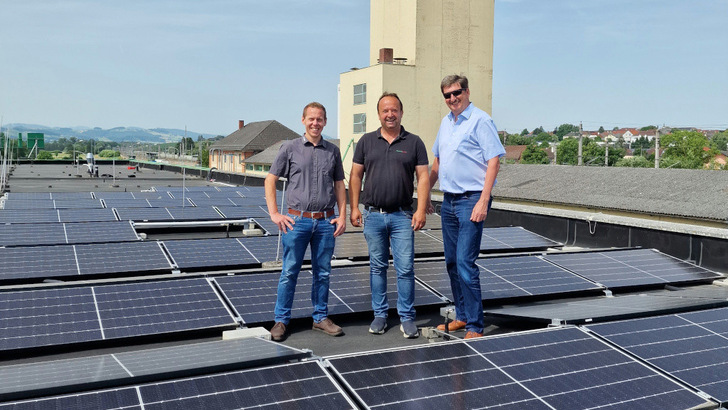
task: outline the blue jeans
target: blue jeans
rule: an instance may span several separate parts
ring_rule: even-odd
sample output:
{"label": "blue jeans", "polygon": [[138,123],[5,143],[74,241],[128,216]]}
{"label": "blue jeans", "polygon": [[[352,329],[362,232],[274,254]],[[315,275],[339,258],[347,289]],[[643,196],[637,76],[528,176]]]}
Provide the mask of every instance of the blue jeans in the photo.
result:
{"label": "blue jeans", "polygon": [[311,298],[313,309],[313,318],[315,322],[319,322],[327,317],[328,311],[329,277],[331,270],[331,262],[335,242],[334,237],[335,225],[330,222],[334,217],[322,219],[314,219],[288,214],[296,222],[292,230],[282,234],[281,240],[283,248],[282,270],[278,286],[276,303],[274,312],[276,322],[281,322],[287,325],[291,318],[291,312],[298,275],[300,271],[306,249],[310,243],[311,249],[312,279]]}
{"label": "blue jeans", "polygon": [[397,279],[397,310],[402,322],[415,319],[414,298],[414,232],[411,225],[412,221],[412,213],[408,211],[402,211],[390,213],[370,212],[366,209],[363,214],[364,224],[363,232],[367,242],[370,261],[370,278],[372,297],[372,306],[375,317],[387,317],[389,307],[387,293],[387,272],[391,245]]}
{"label": "blue jeans", "polygon": [[[481,290],[479,275],[479,269],[475,262],[479,254],[483,227],[483,222],[475,223],[469,220],[475,205],[480,198],[482,192],[467,192],[462,194],[453,194],[445,193],[441,209],[441,215],[446,267],[449,275],[456,311],[456,319],[466,322],[466,330],[483,334],[484,326],[484,319]],[[488,209],[493,201],[491,197]]]}

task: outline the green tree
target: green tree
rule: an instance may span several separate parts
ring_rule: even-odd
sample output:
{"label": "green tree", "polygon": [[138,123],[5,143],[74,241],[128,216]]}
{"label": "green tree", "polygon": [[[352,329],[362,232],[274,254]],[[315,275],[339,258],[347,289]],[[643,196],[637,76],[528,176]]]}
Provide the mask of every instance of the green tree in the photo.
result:
{"label": "green tree", "polygon": [[600,126],[598,130],[599,133],[601,133],[605,132],[605,130],[603,126]]}
{"label": "green tree", "polygon": [[576,165],[578,161],[578,139],[572,138],[566,138],[560,142],[557,146],[557,160],[559,164]]}
{"label": "green tree", "polygon": [[640,128],[640,131],[646,131],[653,130],[657,129],[657,126],[651,125],[650,125]]}
{"label": "green tree", "polygon": [[42,151],[39,151],[36,159],[43,160],[52,160],[55,158],[54,157],[53,153],[45,150],[40,150]]}
{"label": "green tree", "polygon": [[533,130],[531,134],[533,135],[537,135],[544,132],[544,130],[542,126],[539,126]]}
{"label": "green tree", "polygon": [[675,131],[670,134],[662,136],[660,140],[660,145],[665,148],[660,163],[661,168],[673,167],[674,168],[699,169],[711,160],[718,152],[716,149],[703,149],[709,146],[708,140],[702,133],[694,131]]}
{"label": "green tree", "polygon": [[529,133],[527,128],[524,128],[521,133],[520,135],[523,136],[530,134]]}
{"label": "green tree", "polygon": [[721,132],[714,135],[711,140],[711,147],[720,151],[724,151],[728,150],[728,130]]}
{"label": "green tree", "polygon": [[566,123],[559,126],[554,130],[554,134],[561,139],[566,135],[572,132],[578,132],[581,130],[578,126],[571,124]]}
{"label": "green tree", "polygon": [[654,147],[654,140],[650,141],[647,137],[642,136],[632,141],[631,146],[632,149],[636,152],[641,150],[643,151],[647,150],[652,147]]}
{"label": "green tree", "polygon": [[118,151],[113,150],[109,149],[106,149],[101,151],[98,155],[103,158],[119,158],[120,156],[120,152]]}
{"label": "green tree", "polygon": [[527,146],[522,155],[520,163],[525,164],[549,164],[550,162],[547,154],[544,149],[540,148],[536,144],[532,143]]}
{"label": "green tree", "polygon": [[559,138],[554,135],[544,132],[542,132],[534,136],[533,139],[536,142],[557,142]]}
{"label": "green tree", "polygon": [[531,139],[525,136],[524,136],[517,134],[508,134],[506,137],[505,145],[526,145],[530,143]]}
{"label": "green tree", "polygon": [[209,151],[206,147],[202,151],[201,157],[200,159],[201,167],[208,168],[209,168]]}

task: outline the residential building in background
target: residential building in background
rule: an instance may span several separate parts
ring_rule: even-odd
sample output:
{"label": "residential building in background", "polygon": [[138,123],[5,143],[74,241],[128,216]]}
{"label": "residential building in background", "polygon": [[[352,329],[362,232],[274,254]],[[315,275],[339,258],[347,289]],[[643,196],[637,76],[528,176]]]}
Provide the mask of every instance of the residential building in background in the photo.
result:
{"label": "residential building in background", "polygon": [[451,74],[464,74],[469,78],[472,102],[487,112],[492,112],[492,87],[494,0],[371,0],[370,13],[370,66],[363,68],[353,69],[340,75],[338,106],[338,132],[347,180],[352,163],[353,145],[364,133],[376,130],[379,126],[376,104],[380,95],[385,91],[398,93],[404,105],[402,124],[407,130],[420,136],[430,152],[441,120],[448,112],[439,87],[442,77]]}
{"label": "residential building in background", "polygon": [[[246,173],[246,160],[261,152],[280,141],[290,140],[301,136],[277,121],[273,120],[254,122],[246,125],[241,119],[238,130],[211,145],[209,149],[209,166],[224,172],[237,173]],[[251,170],[256,170],[255,164]]]}

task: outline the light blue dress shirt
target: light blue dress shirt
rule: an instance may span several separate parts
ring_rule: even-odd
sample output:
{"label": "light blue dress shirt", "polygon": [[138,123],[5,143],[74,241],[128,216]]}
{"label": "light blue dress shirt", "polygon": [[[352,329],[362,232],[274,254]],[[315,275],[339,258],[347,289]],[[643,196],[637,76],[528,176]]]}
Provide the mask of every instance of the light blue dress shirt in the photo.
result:
{"label": "light blue dress shirt", "polygon": [[440,183],[440,190],[447,193],[458,194],[468,191],[482,191],[484,186],[487,164],[491,158],[505,156],[505,150],[499,139],[496,127],[491,117],[485,112],[477,108],[471,103],[454,122],[452,112],[443,118],[433,148],[434,157],[439,158],[439,169],[438,176]]}

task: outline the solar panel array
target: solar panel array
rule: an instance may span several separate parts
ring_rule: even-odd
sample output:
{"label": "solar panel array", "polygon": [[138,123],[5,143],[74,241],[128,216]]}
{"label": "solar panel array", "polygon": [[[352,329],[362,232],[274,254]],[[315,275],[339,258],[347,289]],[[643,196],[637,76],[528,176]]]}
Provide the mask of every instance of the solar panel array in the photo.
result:
{"label": "solar panel array", "polygon": [[139,238],[131,224],[127,221],[115,221],[112,222],[51,223],[33,224],[10,224],[0,225],[0,246],[20,246],[74,244],[109,242],[139,241]]}
{"label": "solar panel array", "polygon": [[710,396],[723,404],[728,404],[728,332],[728,307],[703,311],[621,321],[588,326],[588,329],[639,358],[668,373]]}
{"label": "solar panel array", "polygon": [[203,279],[182,279],[171,281],[160,281],[98,286],[4,292],[0,292],[0,352],[46,346],[66,345],[85,342],[216,328],[231,328],[237,324],[207,280]]}
{"label": "solar panel array", "polygon": [[0,280],[17,279],[48,278],[57,278],[84,275],[94,275],[132,273],[160,273],[171,272],[174,268],[157,242],[121,242],[119,243],[100,243],[84,245],[64,245],[0,248],[0,265],[4,267],[0,273]]}
{"label": "solar panel array", "polygon": [[[482,296],[484,300],[493,301],[511,298],[519,298],[543,295],[557,295],[572,292],[572,293],[595,292],[603,290],[603,287],[549,263],[536,256],[521,256],[517,257],[502,257],[476,260],[476,264],[480,270],[480,277]],[[453,300],[449,277],[444,261],[417,262],[415,268],[416,277],[451,300]]]}
{"label": "solar panel array", "polygon": [[624,319],[705,309],[728,306],[728,290],[723,287],[711,285],[703,285],[692,288],[664,289],[652,290],[635,294],[620,294],[609,296],[555,300],[518,305],[511,305],[500,307],[488,307],[485,312],[486,316],[499,318],[523,323],[527,321],[544,324],[576,324],[593,323]]}
{"label": "solar panel array", "polygon": [[0,400],[18,399],[51,394],[55,394],[86,390],[99,387],[115,387],[141,381],[163,380],[175,377],[196,375],[217,371],[247,368],[256,366],[282,363],[311,356],[311,352],[306,352],[280,344],[257,338],[222,340],[123,352],[110,354],[0,366]]}
{"label": "solar panel array", "polygon": [[637,249],[600,252],[590,252],[570,254],[552,254],[544,256],[544,259],[570,270],[588,279],[612,289],[635,286],[677,284],[701,282],[707,282],[723,277],[716,273],[687,262],[679,260],[652,249]]}
{"label": "solar panel array", "polygon": [[0,404],[0,409],[45,409],[49,408],[62,409],[162,409],[166,408],[195,409],[211,408],[224,409],[252,408],[269,406],[275,408],[312,408],[355,409],[355,405],[343,392],[318,361],[310,361],[298,363],[185,378],[171,381],[151,383],[105,390]]}
{"label": "solar panel array", "polygon": [[462,342],[433,344],[398,350],[390,350],[328,358],[332,367],[353,390],[361,401],[369,407],[438,408],[527,408],[532,409],[623,408],[691,408],[710,404],[706,399],[615,349],[575,328],[536,331]]}
{"label": "solar panel array", "polygon": [[[616,408],[686,408],[711,405],[704,396],[675,381],[679,379],[725,403],[728,398],[723,355],[728,351],[728,310],[674,315],[663,321],[590,326],[589,331],[571,327],[519,333],[474,340],[331,357],[327,359],[202,375],[189,374],[190,369],[208,369],[198,373],[219,372],[234,359],[213,349],[197,358],[194,347],[174,346],[162,354],[132,352],[78,360],[64,368],[56,363],[33,364],[13,377],[13,368],[0,365],[0,399],[8,394],[57,388],[72,394],[0,404],[0,408],[154,408],[177,407],[235,408],[252,406],[353,408],[386,406],[405,407]],[[0,279],[39,279],[244,269],[282,258],[277,229],[267,215],[262,187],[186,188],[171,187],[136,193],[9,196],[15,209],[0,210],[0,240],[13,247],[0,248]],[[200,278],[188,278],[23,290],[0,291],[0,356],[8,358],[22,350],[113,341],[122,344],[164,335],[171,338],[238,327],[240,319],[247,324],[272,321],[279,273],[274,271]],[[706,283],[723,276],[653,250],[614,251],[495,257],[478,259],[484,301],[499,301],[595,294],[608,289]],[[197,221],[254,218],[269,232],[267,237],[187,240],[140,241],[130,221]],[[330,277],[329,315],[371,311],[368,265],[334,267]],[[518,227],[484,229],[481,251],[486,253],[543,250],[563,245]],[[416,306],[437,306],[453,300],[444,261],[416,262]],[[361,232],[351,232],[337,238],[335,259],[367,259],[367,245]],[[299,276],[292,318],[310,317],[312,309],[310,300],[311,272],[303,270]],[[442,231],[429,229],[415,233],[417,256],[442,255]],[[396,306],[397,292],[392,266],[387,292],[391,308]],[[105,390],[87,391],[102,379],[119,383]],[[164,375],[154,382],[133,377],[141,374]],[[247,356],[265,353],[265,346]],[[10,244],[18,236],[29,236]]]}
{"label": "solar panel array", "polygon": [[[484,228],[481,240],[480,251],[486,253],[491,253],[495,251],[513,252],[518,251],[541,250],[545,250],[549,248],[556,248],[564,245],[519,227],[502,227],[500,228]],[[424,234],[431,236],[441,242],[443,241],[442,230],[425,230]]]}

